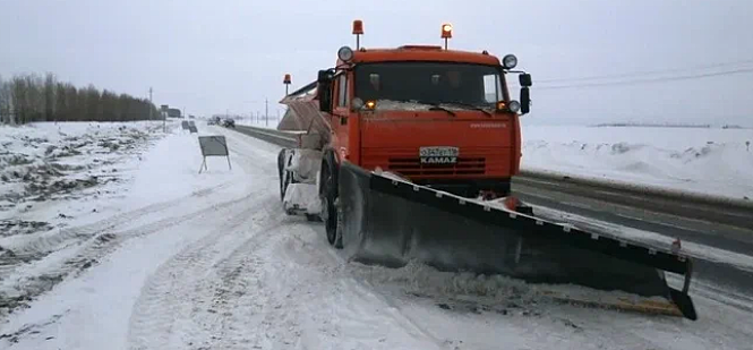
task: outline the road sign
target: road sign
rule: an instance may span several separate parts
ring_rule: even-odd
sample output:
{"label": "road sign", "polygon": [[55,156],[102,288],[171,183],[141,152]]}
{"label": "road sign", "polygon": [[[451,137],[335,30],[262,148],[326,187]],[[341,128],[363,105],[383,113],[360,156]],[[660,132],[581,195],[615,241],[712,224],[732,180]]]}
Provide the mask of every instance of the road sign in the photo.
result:
{"label": "road sign", "polygon": [[223,156],[227,157],[228,163],[229,168],[232,169],[229,157],[229,151],[226,140],[224,136],[199,136],[198,138],[203,158],[203,162],[198,173],[202,173],[202,169],[208,170],[206,163],[206,157],[211,156]]}

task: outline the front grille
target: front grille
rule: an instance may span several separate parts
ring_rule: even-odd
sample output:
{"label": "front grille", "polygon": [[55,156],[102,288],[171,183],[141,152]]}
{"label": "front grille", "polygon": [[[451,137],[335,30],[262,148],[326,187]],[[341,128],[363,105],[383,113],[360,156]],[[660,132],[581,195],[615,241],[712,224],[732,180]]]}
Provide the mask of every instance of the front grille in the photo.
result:
{"label": "front grille", "polygon": [[431,175],[463,175],[484,174],[486,169],[486,162],[484,157],[459,157],[456,164],[422,164],[419,158],[389,158],[389,170],[394,171],[406,176]]}

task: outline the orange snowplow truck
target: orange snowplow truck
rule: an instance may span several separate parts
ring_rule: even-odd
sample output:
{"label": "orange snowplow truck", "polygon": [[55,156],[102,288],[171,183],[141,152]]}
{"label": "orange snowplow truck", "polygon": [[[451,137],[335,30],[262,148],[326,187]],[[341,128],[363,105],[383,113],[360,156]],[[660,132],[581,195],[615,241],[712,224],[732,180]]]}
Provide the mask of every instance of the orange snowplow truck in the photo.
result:
{"label": "orange snowplow truck", "polygon": [[[409,178],[412,182],[467,197],[482,195],[487,198],[505,196],[510,192],[510,178],[518,173],[521,154],[519,114],[529,113],[531,76],[525,72],[513,71],[518,62],[514,55],[506,55],[502,61],[487,52],[471,52],[446,49],[447,40],[452,36],[452,25],[444,24],[441,34],[446,46],[406,45],[391,49],[340,48],[336,68],[319,71],[317,93],[320,110],[328,121],[330,133],[325,151],[331,150],[337,164],[347,161],[368,170],[382,169]],[[519,73],[520,101],[514,100],[507,86],[508,73]],[[354,21],[354,35],[363,34],[362,23]]]}
{"label": "orange snowplow truck", "polygon": [[[299,143],[294,149],[282,149],[277,159],[283,208],[290,213],[305,212],[310,220],[317,214],[324,223],[328,244],[343,250],[346,259],[397,267],[416,260],[441,269],[499,273],[533,283],[576,284],[603,290],[619,290],[643,296],[663,298],[667,301],[616,306],[624,308],[671,314],[696,319],[695,308],[688,294],[692,268],[689,257],[664,247],[648,246],[615,237],[609,232],[582,229],[540,218],[533,209],[509,197],[511,178],[518,173],[521,156],[520,114],[529,113],[531,76],[523,71],[514,71],[518,60],[511,54],[501,60],[489,53],[448,50],[447,44],[452,35],[452,26],[443,24],[441,34],[446,46],[407,45],[391,49],[368,49],[341,47],[335,68],[319,71],[317,80],[287,95],[281,102],[290,107],[277,129],[294,131]],[[664,271],[686,275],[682,291],[674,289],[666,283]],[[519,102],[512,97],[507,78],[516,73],[520,87]],[[354,34],[363,35],[362,22],[354,22]],[[506,196],[504,200],[487,200]]]}

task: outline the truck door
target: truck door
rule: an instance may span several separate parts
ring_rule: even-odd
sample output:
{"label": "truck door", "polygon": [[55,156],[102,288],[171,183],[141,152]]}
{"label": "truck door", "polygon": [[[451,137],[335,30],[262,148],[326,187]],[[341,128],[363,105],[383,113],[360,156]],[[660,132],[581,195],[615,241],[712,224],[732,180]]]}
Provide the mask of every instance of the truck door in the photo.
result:
{"label": "truck door", "polygon": [[351,152],[348,148],[349,136],[350,98],[350,86],[347,72],[342,72],[335,77],[334,102],[332,126],[333,140],[337,140],[333,144],[340,160],[345,160]]}

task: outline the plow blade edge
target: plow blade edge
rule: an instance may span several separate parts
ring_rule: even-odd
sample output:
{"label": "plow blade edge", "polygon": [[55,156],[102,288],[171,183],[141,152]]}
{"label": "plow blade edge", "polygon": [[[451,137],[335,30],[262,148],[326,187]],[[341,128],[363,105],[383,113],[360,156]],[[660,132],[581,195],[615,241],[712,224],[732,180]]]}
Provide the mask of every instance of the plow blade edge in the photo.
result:
{"label": "plow blade edge", "polygon": [[[403,266],[411,260],[417,260],[445,271],[472,271],[482,273],[497,273],[534,283],[575,284],[608,291],[617,290],[648,297],[658,296],[670,301],[675,312],[691,319],[696,319],[695,309],[687,293],[691,271],[691,259],[665,250],[657,249],[594,232],[586,232],[573,227],[514,212],[367,171],[344,161],[339,171],[339,201],[343,213],[341,229],[344,250],[352,261],[396,267]],[[664,277],[664,271],[686,275],[686,284],[682,292],[668,287]]]}

